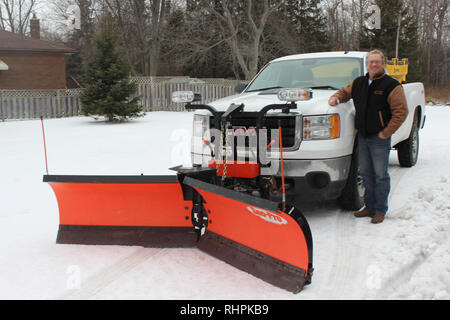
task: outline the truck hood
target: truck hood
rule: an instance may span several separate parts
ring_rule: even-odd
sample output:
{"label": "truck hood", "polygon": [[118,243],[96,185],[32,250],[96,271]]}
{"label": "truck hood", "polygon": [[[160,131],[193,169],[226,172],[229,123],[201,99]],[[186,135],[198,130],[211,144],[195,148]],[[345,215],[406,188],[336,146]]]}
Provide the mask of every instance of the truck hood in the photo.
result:
{"label": "truck hood", "polygon": [[[226,111],[231,104],[245,104],[244,111],[251,112],[259,111],[264,107],[270,104],[281,104],[286,102],[280,101],[277,96],[278,90],[271,90],[269,91],[263,91],[244,93],[231,96],[208,103],[218,111]],[[329,109],[328,100],[330,96],[336,92],[336,90],[323,90],[317,89],[313,91],[313,99],[306,101],[301,101],[297,102],[297,110],[303,114],[314,114],[327,113]],[[279,112],[277,111],[269,111],[268,113]]]}

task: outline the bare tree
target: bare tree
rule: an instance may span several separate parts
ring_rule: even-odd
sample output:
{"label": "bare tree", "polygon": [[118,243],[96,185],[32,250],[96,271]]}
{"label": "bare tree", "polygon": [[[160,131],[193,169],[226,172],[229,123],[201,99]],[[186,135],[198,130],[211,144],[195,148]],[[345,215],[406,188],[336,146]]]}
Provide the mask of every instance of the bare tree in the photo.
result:
{"label": "bare tree", "polygon": [[131,70],[134,75],[137,71],[136,68],[144,74],[149,74],[144,70],[147,70],[146,58],[148,54],[148,42],[146,38],[147,31],[145,18],[142,17],[145,15],[145,1],[141,0],[101,0],[105,11],[107,11],[112,17],[118,30],[122,35],[122,44],[126,54],[126,58],[131,66]]}
{"label": "bare tree", "polygon": [[161,43],[163,28],[167,11],[167,0],[154,0],[150,1],[146,0],[101,0],[114,18],[123,35],[126,39],[134,44],[134,48],[128,45],[126,48],[129,58],[134,57],[138,63],[140,72],[145,75],[156,76],[161,54]]}
{"label": "bare tree", "polygon": [[0,0],[0,29],[7,30],[15,33],[24,34],[28,34],[28,29],[29,23],[33,13],[33,11],[36,7],[38,0]]}
{"label": "bare tree", "polygon": [[[440,62],[435,63],[434,67],[432,71],[433,77],[431,80],[432,83],[439,84],[448,84],[448,61],[447,56],[449,23],[448,14],[448,0],[441,0],[436,2],[436,14],[433,25],[436,38],[433,54],[435,62],[437,60]],[[436,58],[436,53],[440,55]],[[444,37],[445,34],[448,37]]]}
{"label": "bare tree", "polygon": [[448,57],[450,40],[448,36],[450,28],[448,0],[408,0],[407,2],[410,9],[417,16],[419,23],[419,37],[422,54],[422,62],[424,74],[424,80],[428,85],[435,86],[448,86],[448,74],[449,70]]}
{"label": "bare tree", "polygon": [[160,57],[161,51],[161,47],[162,27],[167,8],[166,5],[166,0],[153,0],[150,5],[151,15],[151,37],[150,62],[150,76],[156,76],[158,69],[158,65]]}
{"label": "bare tree", "polygon": [[[268,0],[259,1],[255,3],[251,0],[247,1],[244,15],[237,15],[233,7],[236,1],[222,0],[220,10],[212,5],[206,7],[210,12],[217,17],[222,34],[229,46],[233,55],[233,59],[238,65],[242,71],[246,79],[251,79],[257,73],[261,47],[261,40],[265,26],[269,17],[281,3],[273,3]],[[247,37],[239,37],[244,27],[246,28]],[[243,22],[241,19],[245,19]]]}
{"label": "bare tree", "polygon": [[328,34],[334,49],[341,50],[345,49],[350,50],[360,50],[360,37],[363,32],[366,22],[367,11],[370,1],[371,0],[354,0],[350,1],[336,0],[327,0],[322,3],[326,16],[329,22],[328,27]]}
{"label": "bare tree", "polygon": [[328,26],[329,26],[328,34],[331,41],[333,45],[333,49],[343,49],[343,32],[341,31],[342,21],[343,21],[342,16],[339,16],[338,9],[341,4],[339,0],[329,0],[324,4],[324,8],[326,13],[327,19],[329,22]]}
{"label": "bare tree", "polygon": [[[149,59],[150,49],[150,44],[149,35],[150,31],[147,11],[146,8],[145,0],[132,0],[130,3],[132,14],[134,17],[134,28],[136,32],[135,35],[137,42],[137,49],[138,51],[137,56],[142,74],[146,75],[150,75],[151,71]],[[156,76],[156,71],[154,73]]]}

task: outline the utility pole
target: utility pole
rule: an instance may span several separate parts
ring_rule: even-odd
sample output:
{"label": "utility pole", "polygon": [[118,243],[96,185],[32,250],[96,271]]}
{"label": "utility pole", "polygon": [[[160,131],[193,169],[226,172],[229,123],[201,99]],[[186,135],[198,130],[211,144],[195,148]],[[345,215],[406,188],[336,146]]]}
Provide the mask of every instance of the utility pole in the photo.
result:
{"label": "utility pole", "polygon": [[395,56],[398,60],[399,44],[400,31],[401,25],[401,13],[399,13],[398,20],[397,28],[396,43],[396,56]]}

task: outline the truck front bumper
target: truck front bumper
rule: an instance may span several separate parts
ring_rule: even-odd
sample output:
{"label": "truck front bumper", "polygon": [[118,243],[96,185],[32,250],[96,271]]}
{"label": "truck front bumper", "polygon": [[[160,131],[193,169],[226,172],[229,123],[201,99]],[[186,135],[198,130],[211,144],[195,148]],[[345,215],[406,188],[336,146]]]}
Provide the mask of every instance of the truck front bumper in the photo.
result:
{"label": "truck front bumper", "polygon": [[[340,196],[345,185],[349,174],[352,156],[348,155],[342,157],[322,159],[312,159],[308,160],[302,159],[287,159],[283,161],[284,174],[287,185],[287,196],[293,201],[300,201],[304,202],[308,201],[329,200],[335,199]],[[260,172],[261,176],[274,176],[281,181],[281,167],[279,163],[274,165],[265,167],[263,165]]]}
{"label": "truck front bumper", "polygon": [[[352,156],[348,155],[343,157],[326,159],[300,160],[284,160],[284,172],[285,178],[288,184],[287,196],[291,198],[291,201],[301,202],[336,199],[340,196],[347,181],[350,169]],[[281,178],[281,171],[280,166],[274,175],[272,168],[261,168],[261,175],[273,175]]]}
{"label": "truck front bumper", "polygon": [[[290,159],[284,160],[284,173],[285,177],[306,177],[308,174],[316,172],[322,172],[327,174],[331,181],[335,181],[346,180],[350,169],[351,159],[351,155],[342,157],[327,159],[320,159],[304,160],[296,159],[292,160]],[[261,167],[261,175],[270,175],[281,176],[281,167],[279,166],[275,173],[271,167]]]}

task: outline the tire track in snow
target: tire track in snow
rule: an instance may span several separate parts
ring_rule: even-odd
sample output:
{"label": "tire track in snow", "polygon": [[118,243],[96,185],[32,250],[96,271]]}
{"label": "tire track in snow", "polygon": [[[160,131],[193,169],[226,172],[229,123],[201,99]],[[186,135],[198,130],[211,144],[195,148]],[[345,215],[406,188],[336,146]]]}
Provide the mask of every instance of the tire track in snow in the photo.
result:
{"label": "tire track in snow", "polygon": [[93,297],[110,284],[118,279],[125,273],[131,270],[140,264],[151,258],[157,257],[165,251],[165,249],[145,248],[139,248],[133,253],[110,266],[107,267],[101,270],[84,280],[81,280],[81,285],[79,289],[72,289],[55,299],[60,300],[70,300],[89,299]]}
{"label": "tire track in snow", "polygon": [[[388,276],[381,284],[375,295],[374,299],[382,299],[388,297],[390,293],[393,293],[396,287],[406,282],[412,277],[414,273],[427,259],[432,253],[421,256],[417,256],[411,261],[402,266],[399,270]],[[410,168],[405,168],[397,166],[390,170],[391,182],[391,189],[389,195],[389,203],[391,203],[393,199],[397,194],[397,190],[400,183]],[[390,216],[395,216],[407,207],[408,203],[405,203],[399,207],[393,209],[389,209],[388,214]]]}
{"label": "tire track in snow", "polygon": [[[328,283],[331,289],[328,289],[328,294],[330,299],[361,299],[358,295],[359,290],[356,290],[356,286],[366,284],[367,267],[365,263],[368,253],[363,247],[359,245],[355,239],[358,239],[358,231],[357,224],[368,222],[366,218],[354,218],[352,212],[342,211],[337,211],[335,227],[336,229],[334,241],[334,254],[333,256],[331,270],[328,276]],[[391,192],[389,198],[390,200],[407,170],[397,166],[390,170],[391,182]],[[404,206],[395,210],[402,210]]]}
{"label": "tire track in snow", "polygon": [[334,241],[334,252],[333,256],[331,270],[328,276],[329,289],[326,295],[328,299],[349,299],[356,298],[353,289],[356,283],[355,279],[355,275],[359,270],[361,258],[361,254],[357,245],[354,240],[357,232],[354,216],[350,212],[338,210],[336,216],[336,222],[335,226],[336,230]]}
{"label": "tire track in snow", "polygon": [[395,292],[398,287],[407,282],[413,277],[414,273],[422,264],[426,262],[428,258],[432,256],[433,254],[440,246],[437,246],[432,252],[426,253],[422,255],[417,256],[410,262],[404,265],[398,270],[392,274],[382,283],[380,289],[376,292],[375,300],[385,299],[389,299],[389,296]]}
{"label": "tire track in snow", "polygon": [[[409,235],[399,249],[408,248],[411,259],[401,260],[393,260],[395,270],[386,277],[375,294],[375,299],[388,299],[392,298],[397,299],[400,297],[398,291],[400,288],[401,294],[404,294],[405,287],[414,287],[408,283],[414,278],[417,270],[421,268],[423,264],[429,263],[436,251],[443,249],[448,243],[448,222],[446,229],[443,221],[441,222],[437,219],[417,219],[411,218],[407,218],[409,222],[413,227],[415,232],[423,232],[423,236],[416,239]],[[440,218],[448,218],[448,211],[449,207],[442,206],[439,202],[443,199],[449,199],[448,194],[450,193],[445,194],[444,190],[448,190],[447,183],[447,179],[441,179],[440,183],[436,183],[429,189],[432,196],[429,198],[423,197],[419,197],[426,205],[421,207],[429,210],[428,214],[436,215]],[[411,210],[408,203],[393,212],[401,214],[400,210]],[[403,177],[408,169],[403,167],[401,178]],[[434,197],[433,193],[439,194],[440,197]],[[416,195],[422,193],[420,187]],[[429,274],[430,279],[435,275]],[[423,277],[424,270],[421,270]],[[398,219],[402,219],[401,215]],[[438,229],[437,225],[441,226]]]}

